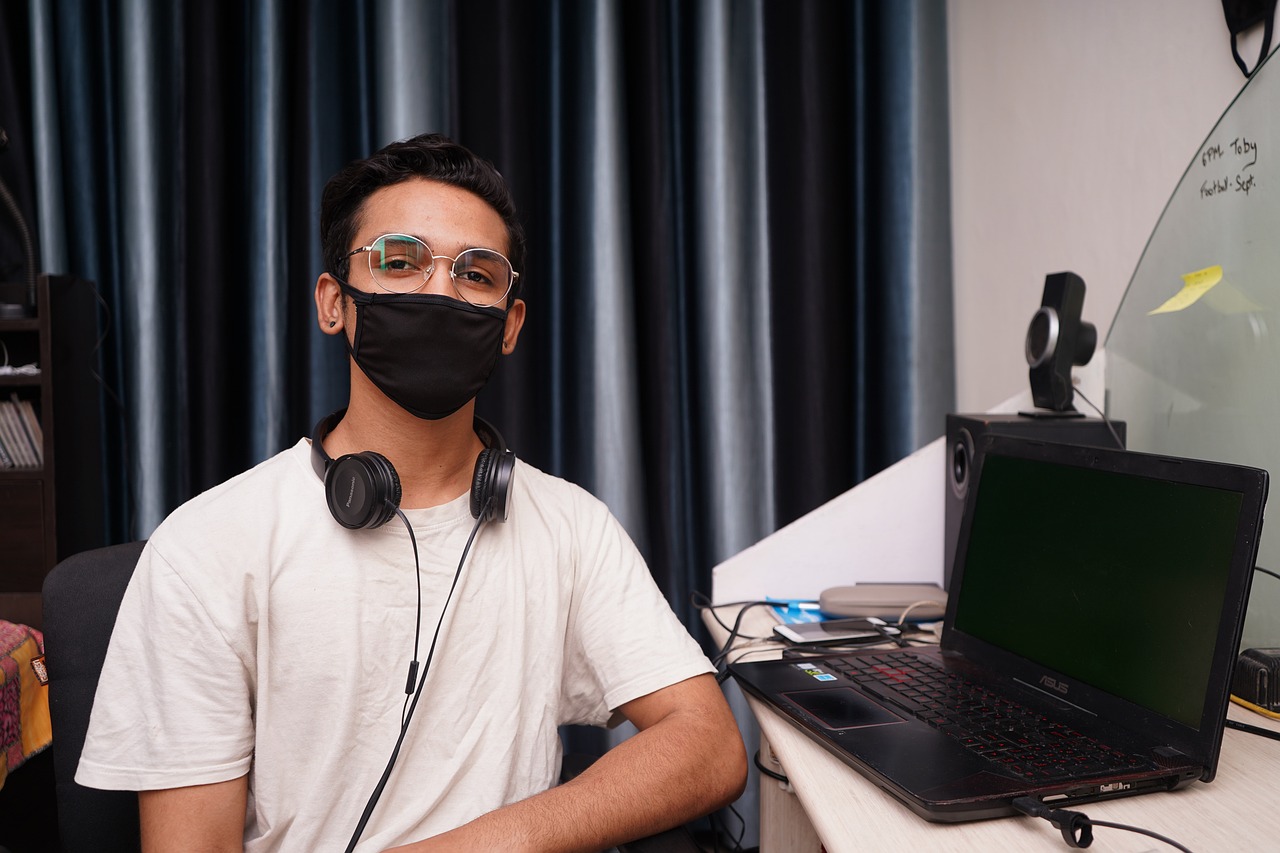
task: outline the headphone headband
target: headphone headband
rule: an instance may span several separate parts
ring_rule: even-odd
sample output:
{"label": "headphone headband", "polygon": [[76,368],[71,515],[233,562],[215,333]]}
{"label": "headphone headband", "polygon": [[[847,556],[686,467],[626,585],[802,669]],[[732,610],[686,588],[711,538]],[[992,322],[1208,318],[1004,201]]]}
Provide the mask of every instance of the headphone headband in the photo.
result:
{"label": "headphone headband", "polygon": [[312,467],[318,478],[324,481],[327,469],[333,462],[323,447],[323,440],[332,430],[346,413],[347,409],[343,408],[321,418],[313,430],[311,460]]}
{"label": "headphone headband", "polygon": [[[326,499],[331,512],[339,523],[348,528],[377,527],[393,517],[401,496],[399,478],[389,460],[372,450],[345,455],[333,460],[324,449],[323,440],[346,414],[344,407],[324,417],[316,424],[311,443],[311,462],[313,470],[325,485]],[[478,416],[473,419],[473,429],[486,447],[478,456],[473,475],[470,501],[472,517],[506,522],[509,510],[508,499],[515,458],[496,428]],[[335,473],[340,470],[347,489],[338,489]]]}

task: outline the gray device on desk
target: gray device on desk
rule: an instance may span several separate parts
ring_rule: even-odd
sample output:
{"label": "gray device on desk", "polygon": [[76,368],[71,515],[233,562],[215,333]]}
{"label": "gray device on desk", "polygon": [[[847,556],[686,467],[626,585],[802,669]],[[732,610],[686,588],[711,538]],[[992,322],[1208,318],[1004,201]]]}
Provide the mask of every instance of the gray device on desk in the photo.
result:
{"label": "gray device on desk", "polygon": [[820,644],[837,645],[852,642],[884,641],[900,634],[900,631],[876,617],[840,619],[788,624],[782,623],[774,626],[774,633],[791,643],[800,644]]}
{"label": "gray device on desk", "polygon": [[965,509],[940,647],[860,651],[806,659],[746,662],[729,666],[741,686],[921,816],[933,821],[960,821],[1016,814],[1011,801],[1027,795],[1057,806],[1176,788],[1215,776],[1229,692],[1258,547],[1269,477],[1264,469],[991,435],[984,437],[979,469]]}

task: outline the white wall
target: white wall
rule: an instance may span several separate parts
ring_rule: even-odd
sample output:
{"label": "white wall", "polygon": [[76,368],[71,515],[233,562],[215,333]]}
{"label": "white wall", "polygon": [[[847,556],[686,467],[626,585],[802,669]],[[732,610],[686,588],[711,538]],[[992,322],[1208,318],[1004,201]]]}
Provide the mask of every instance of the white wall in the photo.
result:
{"label": "white wall", "polygon": [[[954,271],[955,277],[958,411],[986,411],[1028,387],[1023,341],[1027,323],[1039,305],[1045,274],[1069,269],[1081,275],[1087,287],[1083,319],[1096,325],[1103,340],[1147,240],[1175,186],[1203,141],[1246,80],[1233,60],[1220,0],[948,0]],[[1247,63],[1253,68],[1261,40],[1260,27],[1240,47]]]}

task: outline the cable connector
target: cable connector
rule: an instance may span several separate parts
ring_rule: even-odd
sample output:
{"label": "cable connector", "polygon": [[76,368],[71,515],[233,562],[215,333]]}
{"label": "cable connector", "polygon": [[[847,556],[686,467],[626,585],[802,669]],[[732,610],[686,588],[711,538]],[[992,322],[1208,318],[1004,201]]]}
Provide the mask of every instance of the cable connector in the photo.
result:
{"label": "cable connector", "polygon": [[406,695],[413,695],[419,666],[418,660],[412,660],[409,666],[405,691]]}
{"label": "cable connector", "polygon": [[1072,848],[1086,848],[1091,845],[1093,838],[1091,821],[1084,813],[1062,809],[1055,809],[1032,797],[1019,797],[1012,800],[1012,805],[1021,812],[1029,816],[1043,818],[1059,829],[1065,842]]}

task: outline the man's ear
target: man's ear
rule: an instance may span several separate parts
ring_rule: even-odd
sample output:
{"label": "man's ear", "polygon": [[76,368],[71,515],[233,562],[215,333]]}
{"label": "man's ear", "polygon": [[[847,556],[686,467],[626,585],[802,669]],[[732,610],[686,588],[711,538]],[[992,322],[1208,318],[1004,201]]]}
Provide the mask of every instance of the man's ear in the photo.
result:
{"label": "man's ear", "polygon": [[508,311],[504,328],[502,350],[503,355],[509,355],[514,351],[520,331],[524,323],[526,306],[523,300],[516,299]]}
{"label": "man's ear", "polygon": [[318,326],[323,333],[333,335],[342,334],[344,330],[344,311],[345,305],[340,288],[335,278],[326,272],[318,277],[315,289],[315,298]]}

